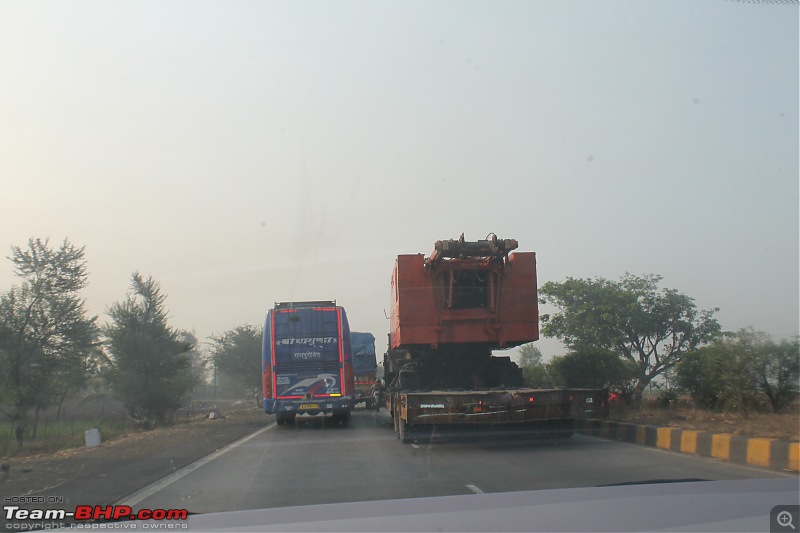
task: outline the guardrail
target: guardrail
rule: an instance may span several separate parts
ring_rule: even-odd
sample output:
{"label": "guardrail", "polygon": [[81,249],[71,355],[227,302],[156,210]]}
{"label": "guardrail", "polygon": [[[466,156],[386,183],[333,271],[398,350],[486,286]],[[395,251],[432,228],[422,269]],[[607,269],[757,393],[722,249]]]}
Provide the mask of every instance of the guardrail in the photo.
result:
{"label": "guardrail", "polygon": [[699,455],[737,463],[782,470],[800,471],[800,443],[773,439],[748,437],[730,434],[681,429],[672,427],[660,427],[594,419],[576,420],[576,432],[596,437],[651,446],[672,451]]}

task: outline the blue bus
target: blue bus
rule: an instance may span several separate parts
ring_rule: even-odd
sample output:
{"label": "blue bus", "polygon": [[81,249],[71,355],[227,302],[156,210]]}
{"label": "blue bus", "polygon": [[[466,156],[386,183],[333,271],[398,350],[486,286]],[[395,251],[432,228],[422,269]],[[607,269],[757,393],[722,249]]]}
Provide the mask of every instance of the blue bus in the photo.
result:
{"label": "blue bus", "polygon": [[336,423],[349,423],[354,397],[354,383],[350,331],[345,310],[333,301],[276,303],[274,308],[268,311],[264,331],[262,354],[262,375],[264,411],[275,415],[277,425],[293,423],[297,415],[330,415]]}

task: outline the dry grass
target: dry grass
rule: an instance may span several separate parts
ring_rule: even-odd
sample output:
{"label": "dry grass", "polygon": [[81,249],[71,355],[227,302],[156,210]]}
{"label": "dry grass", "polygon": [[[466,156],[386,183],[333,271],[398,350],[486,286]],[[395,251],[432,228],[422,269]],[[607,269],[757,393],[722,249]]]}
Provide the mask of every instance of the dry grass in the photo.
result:
{"label": "dry grass", "polygon": [[716,433],[727,433],[752,437],[771,438],[792,441],[800,441],[800,408],[796,405],[784,413],[777,414],[773,413],[753,412],[747,414],[731,412],[716,412],[695,408],[689,405],[680,404],[668,407],[650,404],[635,410],[622,405],[612,405],[611,416],[612,420],[666,427],[705,431]]}
{"label": "dry grass", "polygon": [[176,423],[153,429],[147,430],[137,427],[135,423],[123,415],[100,417],[82,417],[77,414],[66,420],[49,421],[45,419],[41,420],[35,439],[26,439],[20,448],[15,438],[11,423],[6,420],[0,420],[0,458],[45,455],[54,453],[68,455],[74,450],[83,448],[85,444],[85,431],[91,428],[98,428],[101,434],[103,446],[112,445],[118,442],[153,439],[166,432],[175,432],[198,423],[203,423],[207,414],[211,411],[230,413],[242,410],[253,410],[253,406],[242,401],[224,400],[211,400],[203,402],[198,401],[191,411],[184,410],[176,419]]}

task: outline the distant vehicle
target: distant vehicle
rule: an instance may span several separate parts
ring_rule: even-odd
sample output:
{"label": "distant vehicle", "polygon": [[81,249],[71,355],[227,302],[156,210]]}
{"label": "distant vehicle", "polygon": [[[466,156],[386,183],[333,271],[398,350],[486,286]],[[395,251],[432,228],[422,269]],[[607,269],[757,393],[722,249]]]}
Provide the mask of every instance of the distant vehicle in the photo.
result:
{"label": "distant vehicle", "polygon": [[465,241],[463,234],[459,240],[438,241],[429,257],[418,254],[398,255],[391,280],[392,294],[390,345],[384,361],[388,391],[387,407],[394,418],[395,431],[403,442],[455,430],[480,431],[493,430],[549,433],[556,436],[571,436],[576,418],[608,416],[608,391],[584,389],[533,389],[524,387],[521,369],[507,357],[492,356],[492,350],[514,347],[538,339],[538,303],[535,252],[511,252],[519,246],[515,239],[499,239],[491,233],[491,238],[474,242]]}
{"label": "distant vehicle", "polygon": [[354,398],[354,380],[350,332],[345,310],[333,301],[276,303],[274,308],[268,311],[265,324],[262,354],[262,377],[264,409],[267,414],[275,414],[277,425],[293,423],[297,415],[330,415],[335,422],[347,424],[349,420]]}
{"label": "distant vehicle", "polygon": [[351,340],[355,391],[355,399],[356,403],[365,402],[368,408],[372,408],[372,399],[371,390],[376,379],[377,361],[375,347],[375,337],[371,333],[351,332],[350,336]]}

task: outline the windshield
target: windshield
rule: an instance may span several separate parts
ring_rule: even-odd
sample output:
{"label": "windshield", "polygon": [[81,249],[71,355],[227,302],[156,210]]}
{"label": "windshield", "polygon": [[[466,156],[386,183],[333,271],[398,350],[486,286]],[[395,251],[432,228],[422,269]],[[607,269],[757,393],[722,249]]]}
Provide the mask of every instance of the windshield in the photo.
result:
{"label": "windshield", "polygon": [[[6,505],[25,510],[109,506],[207,513],[488,493],[500,494],[666,481],[797,478],[800,296],[799,35],[797,1],[684,0],[352,2],[9,2],[0,3],[0,248],[0,488]],[[3,528],[14,531],[24,523],[80,522],[83,515],[42,517],[4,510]]]}

